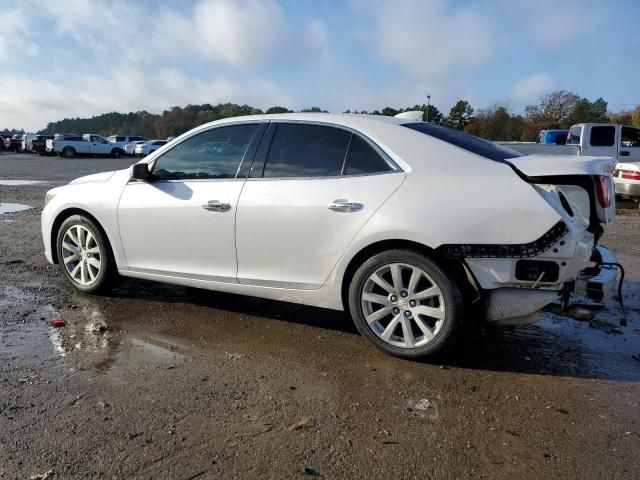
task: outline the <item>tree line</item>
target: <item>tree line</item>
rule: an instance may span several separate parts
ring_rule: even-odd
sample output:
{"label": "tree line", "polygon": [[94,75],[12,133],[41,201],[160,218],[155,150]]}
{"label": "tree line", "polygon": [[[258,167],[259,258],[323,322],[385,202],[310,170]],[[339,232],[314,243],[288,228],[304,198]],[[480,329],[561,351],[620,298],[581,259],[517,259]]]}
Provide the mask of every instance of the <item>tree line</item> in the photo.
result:
{"label": "tree line", "polygon": [[[608,110],[608,104],[602,97],[592,101],[569,91],[559,90],[542,96],[536,104],[527,105],[521,113],[513,113],[508,106],[499,104],[475,110],[468,101],[460,99],[445,116],[435,105],[417,105],[401,108],[387,107],[369,112],[348,110],[344,113],[384,115],[392,116],[407,111],[422,111],[424,120],[466,132],[490,140],[523,141],[534,141],[541,129],[567,128],[575,123],[588,122],[618,123],[640,127],[640,105],[633,109],[613,113]],[[38,133],[95,133],[105,135],[119,135],[128,134],[145,136],[151,138],[163,138],[179,135],[195,127],[212,121],[234,116],[277,113],[291,113],[290,109],[280,106],[273,106],[264,111],[248,105],[239,105],[232,103],[221,103],[216,105],[206,104],[199,105],[175,106],[157,115],[144,111],[125,113],[112,112],[87,118],[70,118],[50,123]],[[318,107],[311,107],[300,112],[326,112]],[[24,131],[5,129],[1,134],[7,135]]]}

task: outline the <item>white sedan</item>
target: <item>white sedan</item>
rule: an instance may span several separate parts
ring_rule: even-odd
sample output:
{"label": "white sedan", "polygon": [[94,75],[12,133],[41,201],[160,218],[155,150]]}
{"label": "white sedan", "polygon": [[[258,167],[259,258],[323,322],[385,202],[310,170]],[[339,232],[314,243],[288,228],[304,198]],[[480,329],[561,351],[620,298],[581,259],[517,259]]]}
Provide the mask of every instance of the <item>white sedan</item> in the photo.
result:
{"label": "white sedan", "polygon": [[589,278],[589,296],[603,298],[616,279],[596,262],[613,258],[607,250],[596,246],[597,240],[613,219],[611,159],[530,157],[462,133],[413,119],[362,115],[286,114],[231,118],[203,125],[173,140],[127,170],[90,175],[49,191],[42,215],[42,232],[47,260],[60,265],[66,279],[79,291],[92,292],[107,290],[120,275],[349,311],[359,331],[378,347],[391,354],[411,358],[433,354],[452,344],[464,325],[481,320],[464,313],[483,311],[485,320],[498,324],[528,324],[536,321],[541,309]]}
{"label": "white sedan", "polygon": [[134,152],[134,156],[145,156],[150,154],[154,152],[162,146],[166,145],[168,142],[168,140],[150,140],[136,145]]}
{"label": "white sedan", "polygon": [[141,141],[135,141],[128,143],[124,146],[124,150],[125,154],[132,156],[135,155],[135,150],[138,145],[141,145],[147,142],[149,140],[143,140]]}

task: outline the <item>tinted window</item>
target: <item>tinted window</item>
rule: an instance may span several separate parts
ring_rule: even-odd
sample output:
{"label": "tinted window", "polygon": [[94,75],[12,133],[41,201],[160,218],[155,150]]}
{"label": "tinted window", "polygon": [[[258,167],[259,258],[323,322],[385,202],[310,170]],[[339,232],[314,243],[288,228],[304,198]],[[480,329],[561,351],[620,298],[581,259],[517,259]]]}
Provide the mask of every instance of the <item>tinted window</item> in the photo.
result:
{"label": "tinted window", "polygon": [[326,126],[302,124],[280,124],[277,128],[267,157],[263,177],[311,177],[334,176],[340,175],[351,135],[349,131]]}
{"label": "tinted window", "polygon": [[580,144],[581,135],[582,127],[578,126],[574,126],[576,127],[571,127],[566,142],[566,144]]}
{"label": "tinted window", "polygon": [[499,161],[512,158],[524,156],[523,154],[497,144],[460,131],[425,122],[415,123],[403,124],[403,126],[423,133],[489,159]]}
{"label": "tinted window", "polygon": [[[154,174],[161,179],[208,179],[235,178],[239,166],[258,127],[258,124],[251,124],[224,127],[212,129],[198,134],[180,143],[160,157],[154,165]],[[153,143],[165,145],[166,141]]]}
{"label": "tinted window", "polygon": [[129,137],[129,141],[131,142],[136,141],[147,140],[143,137]]}
{"label": "tinted window", "polygon": [[627,127],[622,127],[621,132],[621,145],[625,147],[640,147],[640,129],[633,128]]}
{"label": "tinted window", "polygon": [[385,172],[392,169],[388,164],[373,147],[358,135],[353,135],[350,146],[349,152],[344,171],[344,175],[352,175]]}
{"label": "tinted window", "polygon": [[615,126],[597,126],[591,128],[590,146],[613,146],[615,142]]}

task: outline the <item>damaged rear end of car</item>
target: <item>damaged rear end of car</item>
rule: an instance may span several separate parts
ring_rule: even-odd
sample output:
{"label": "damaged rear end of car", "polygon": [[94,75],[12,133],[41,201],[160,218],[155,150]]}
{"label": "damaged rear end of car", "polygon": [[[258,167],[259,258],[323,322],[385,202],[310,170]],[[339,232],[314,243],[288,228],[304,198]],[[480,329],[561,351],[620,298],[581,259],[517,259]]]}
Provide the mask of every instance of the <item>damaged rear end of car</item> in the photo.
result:
{"label": "damaged rear end of car", "polygon": [[506,161],[523,182],[530,184],[558,215],[558,221],[547,233],[527,244],[513,245],[479,246],[466,252],[451,248],[446,252],[452,256],[463,256],[467,265],[476,277],[483,277],[483,283],[490,282],[494,288],[486,296],[486,318],[495,324],[514,325],[535,323],[544,307],[560,298],[562,302],[562,310],[566,309],[571,293],[576,294],[597,302],[604,301],[612,292],[617,276],[615,254],[598,243],[604,232],[614,222],[615,204],[611,174],[616,161],[604,158],[583,158],[568,162],[562,157],[525,156],[511,159]]}

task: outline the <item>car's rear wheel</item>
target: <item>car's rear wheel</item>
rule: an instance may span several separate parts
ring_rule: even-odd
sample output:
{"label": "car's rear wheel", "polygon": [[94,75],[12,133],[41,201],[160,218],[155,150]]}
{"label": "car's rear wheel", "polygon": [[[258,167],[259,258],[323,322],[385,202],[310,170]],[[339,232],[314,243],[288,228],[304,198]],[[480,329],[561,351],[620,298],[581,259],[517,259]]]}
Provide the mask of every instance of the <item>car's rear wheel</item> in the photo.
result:
{"label": "car's rear wheel", "polygon": [[119,158],[123,156],[124,151],[119,148],[116,148],[111,151],[111,156],[114,158]]}
{"label": "car's rear wheel", "polygon": [[458,335],[462,323],[463,303],[459,287],[440,267],[435,261],[415,251],[409,250],[392,250],[377,254],[362,264],[355,273],[349,288],[349,309],[359,331],[377,347],[390,354],[406,358],[417,358],[439,354],[451,346]]}
{"label": "car's rear wheel", "polygon": [[103,233],[91,219],[81,215],[73,215],[65,220],[58,231],[57,240],[57,249],[58,259],[67,280],[77,289],[88,293],[95,293],[106,290],[112,285],[112,281],[116,275],[116,268],[108,242]]}

